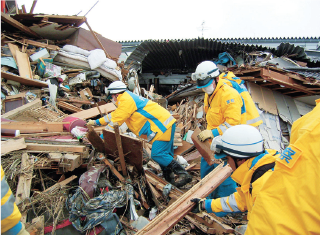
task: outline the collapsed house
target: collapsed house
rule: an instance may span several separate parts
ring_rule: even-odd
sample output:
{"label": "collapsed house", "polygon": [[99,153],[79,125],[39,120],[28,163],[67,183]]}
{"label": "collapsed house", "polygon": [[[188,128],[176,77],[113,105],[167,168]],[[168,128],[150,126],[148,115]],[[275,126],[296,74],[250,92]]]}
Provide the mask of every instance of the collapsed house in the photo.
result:
{"label": "collapsed house", "polygon": [[[214,158],[209,146],[198,142],[196,138],[198,132],[206,126],[203,108],[203,93],[189,77],[197,65],[204,60],[215,60],[220,67],[221,72],[231,71],[244,81],[265,122],[259,127],[267,148],[273,148],[282,151],[290,137],[290,129],[293,121],[311,110],[315,104],[302,102],[305,97],[313,98],[320,94],[319,58],[307,56],[302,48],[282,43],[277,50],[260,46],[235,43],[225,43],[209,39],[150,41],[143,41],[124,62],[119,62],[121,44],[105,38],[92,30],[85,17],[36,14],[21,11],[13,15],[1,13],[2,26],[1,41],[1,98],[2,102],[1,117],[1,161],[11,188],[16,197],[16,202],[22,214],[22,220],[30,232],[45,234],[56,233],[125,234],[201,234],[236,234],[235,225],[246,224],[245,213],[237,216],[220,218],[208,213],[196,214],[191,213],[190,199],[194,197],[205,197],[232,173],[221,165],[201,181],[199,174],[201,155],[212,164]],[[176,157],[193,176],[193,181],[180,189],[174,187],[163,179],[161,168],[150,157],[152,147],[146,140],[123,131],[115,124],[115,132],[106,130],[102,127],[86,127],[86,120],[101,117],[115,110],[115,106],[105,96],[104,88],[116,80],[124,81],[133,92],[155,101],[170,111],[177,121],[177,125],[174,143]],[[85,23],[90,30],[79,28]]]}

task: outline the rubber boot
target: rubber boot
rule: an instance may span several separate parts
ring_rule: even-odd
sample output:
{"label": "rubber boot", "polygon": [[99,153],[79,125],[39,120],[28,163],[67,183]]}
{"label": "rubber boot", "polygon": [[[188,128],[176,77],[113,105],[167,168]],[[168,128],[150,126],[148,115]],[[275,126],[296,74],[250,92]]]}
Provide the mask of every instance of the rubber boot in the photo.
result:
{"label": "rubber boot", "polygon": [[161,165],[161,171],[162,169],[164,179],[168,182],[172,184],[174,183],[174,173],[167,167],[162,167]]}
{"label": "rubber boot", "polygon": [[191,182],[192,178],[192,177],[176,160],[174,160],[166,167],[169,169],[173,171],[179,178],[172,184],[177,187],[181,187],[185,185],[190,182]]}

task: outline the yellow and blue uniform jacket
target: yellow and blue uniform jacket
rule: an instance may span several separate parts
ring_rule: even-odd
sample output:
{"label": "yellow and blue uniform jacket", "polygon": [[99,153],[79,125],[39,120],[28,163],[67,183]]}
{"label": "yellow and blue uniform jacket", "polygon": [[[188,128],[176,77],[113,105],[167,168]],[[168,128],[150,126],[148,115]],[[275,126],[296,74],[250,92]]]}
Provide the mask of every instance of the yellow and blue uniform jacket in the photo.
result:
{"label": "yellow and blue uniform jacket", "polygon": [[246,235],[279,234],[288,234],[292,235],[309,234],[320,234],[320,189],[319,185],[320,173],[320,100],[318,98],[316,107],[310,112],[306,114],[294,122],[292,126],[290,142],[289,146],[276,158],[276,163],[274,171],[267,182],[262,186],[261,193],[257,196],[252,216],[247,228]]}
{"label": "yellow and blue uniform jacket", "polygon": [[[216,199],[209,199],[205,200],[205,208],[209,213],[216,212],[243,212],[248,211],[248,219],[250,222],[251,213],[257,196],[265,183],[271,175],[273,171],[273,168],[267,171],[259,178],[251,184],[251,179],[253,174],[258,167],[271,163],[276,162],[276,158],[277,150],[265,150],[265,152],[256,157],[249,159],[238,167],[233,173],[231,177],[234,181],[241,185],[241,187],[237,188],[237,192],[234,193],[229,196]],[[251,192],[250,187],[252,190]]]}
{"label": "yellow and blue uniform jacket", "polygon": [[224,79],[223,81],[235,89],[236,89],[243,99],[245,104],[246,114],[246,124],[253,126],[258,126],[263,123],[262,118],[261,118],[253,100],[244,84],[244,81],[239,78],[235,76],[233,72],[227,72],[229,73],[224,73],[220,74],[219,79]]}
{"label": "yellow and blue uniform jacket", "polygon": [[218,83],[212,95],[205,94],[204,103],[204,109],[206,113],[207,129],[212,131],[214,137],[218,136],[223,134],[225,130],[232,126],[246,123],[245,114],[245,107],[244,103],[241,97],[237,91],[233,88],[228,85],[221,79]]}
{"label": "yellow and blue uniform jacket", "polygon": [[136,136],[146,135],[148,142],[152,143],[156,140],[166,141],[170,141],[171,137],[171,132],[166,130],[170,129],[176,121],[171,114],[167,110],[156,103],[143,97],[136,95],[129,91],[126,91],[118,96],[116,105],[117,109],[109,114],[95,121],[99,125],[107,125],[111,128],[113,128],[113,123],[117,122],[119,126],[125,122],[132,133],[133,132]]}
{"label": "yellow and blue uniform jacket", "polygon": [[17,234],[22,230],[23,226],[21,222],[20,223],[21,214],[18,208],[15,203],[15,199],[9,186],[7,182],[6,181],[4,172],[2,166],[1,167],[1,234],[8,235],[13,235]]}

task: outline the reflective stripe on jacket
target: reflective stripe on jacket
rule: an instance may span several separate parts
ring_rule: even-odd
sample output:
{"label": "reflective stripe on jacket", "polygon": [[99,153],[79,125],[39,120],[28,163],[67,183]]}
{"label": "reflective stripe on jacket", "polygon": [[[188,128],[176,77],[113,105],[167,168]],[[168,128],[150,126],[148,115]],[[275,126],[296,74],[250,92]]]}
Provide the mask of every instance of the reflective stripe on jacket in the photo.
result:
{"label": "reflective stripe on jacket", "polygon": [[312,111],[295,121],[292,126],[290,144],[277,158],[274,172],[262,189],[261,192],[257,198],[252,216],[245,235],[280,234],[300,235],[303,234],[320,234],[320,189],[319,185],[320,171],[320,100],[318,98],[316,107]]}
{"label": "reflective stripe on jacket", "polygon": [[[231,177],[234,181],[241,185],[241,187],[237,188],[237,192],[234,193],[227,197],[220,198],[205,201],[206,210],[210,213],[213,212],[241,212],[248,211],[248,219],[250,222],[251,213],[255,200],[261,189],[272,173],[272,169],[267,171],[259,178],[251,184],[250,183],[253,174],[258,167],[274,162],[276,161],[275,154],[278,152],[275,150],[267,150],[262,154],[256,157],[251,158],[239,166],[233,173]],[[252,185],[252,191],[250,194],[250,188]]]}
{"label": "reflective stripe on jacket", "polygon": [[247,89],[244,84],[244,81],[239,78],[235,76],[233,72],[228,72],[227,74],[225,73],[220,74],[219,78],[224,80],[224,82],[235,89],[236,89],[243,99],[245,104],[246,112],[246,124],[253,126],[257,126],[263,123],[262,118],[261,118],[253,100]]}
{"label": "reflective stripe on jacket", "polygon": [[212,131],[214,137],[223,134],[226,129],[232,126],[241,124],[246,123],[245,116],[241,116],[241,110],[244,104],[240,96],[237,91],[223,82],[223,79],[220,79],[212,95],[209,96],[205,93],[204,104],[204,108],[206,113],[207,129]]}
{"label": "reflective stripe on jacket", "polygon": [[22,227],[21,221],[20,223],[21,214],[18,208],[15,203],[15,199],[9,186],[7,182],[6,181],[4,172],[2,166],[1,167],[1,232],[3,235],[6,231],[7,232],[11,234],[18,234]]}
{"label": "reflective stripe on jacket", "polygon": [[[176,121],[170,113],[165,109],[158,104],[154,102],[142,97],[135,94],[129,91],[127,91],[117,97],[117,109],[111,113],[111,123],[117,122],[119,126],[125,121],[128,127],[136,136],[147,135],[147,140],[152,142],[160,138],[165,141],[170,141],[171,136],[167,134],[165,139],[161,138],[162,134],[166,132]],[[99,121],[102,125],[106,124],[105,118],[100,118]]]}

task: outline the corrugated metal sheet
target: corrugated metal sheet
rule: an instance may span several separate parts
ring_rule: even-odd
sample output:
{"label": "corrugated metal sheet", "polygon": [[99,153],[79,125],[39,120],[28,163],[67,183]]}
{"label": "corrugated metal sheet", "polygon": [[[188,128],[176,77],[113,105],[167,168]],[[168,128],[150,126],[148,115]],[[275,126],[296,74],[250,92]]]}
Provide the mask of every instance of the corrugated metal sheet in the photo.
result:
{"label": "corrugated metal sheet", "polygon": [[126,65],[132,64],[133,68],[138,70],[141,69],[145,73],[161,73],[169,71],[173,73],[188,73],[193,72],[200,61],[216,59],[220,53],[225,52],[229,52],[232,56],[236,53],[258,51],[263,51],[269,49],[258,45],[248,45],[236,43],[223,43],[219,41],[209,39],[197,38],[199,39],[183,40],[160,40],[156,41],[152,40],[144,41],[133,51],[126,61]]}
{"label": "corrugated metal sheet", "polygon": [[304,48],[288,43],[281,43],[277,49],[265,47],[260,45],[252,45],[236,43],[225,43],[217,40],[198,38],[199,39],[177,40],[151,40],[143,41],[131,54],[127,59],[125,64],[128,65],[132,62],[132,67],[145,73],[154,73],[155,75],[159,74],[170,73],[187,74],[195,71],[197,64],[205,60],[212,60],[217,59],[219,53],[227,52],[234,58],[240,54],[245,53],[249,53],[255,51],[268,51],[279,57],[282,56],[290,56],[291,59],[307,62],[311,62],[309,58],[305,52]]}

